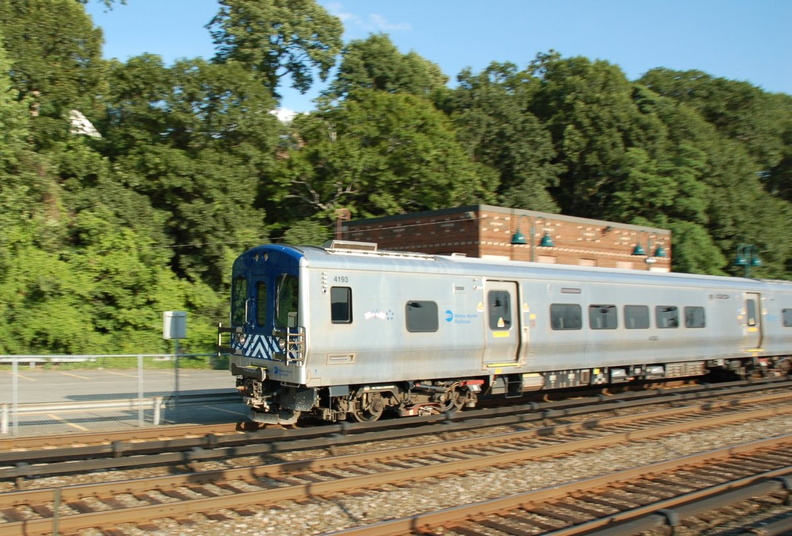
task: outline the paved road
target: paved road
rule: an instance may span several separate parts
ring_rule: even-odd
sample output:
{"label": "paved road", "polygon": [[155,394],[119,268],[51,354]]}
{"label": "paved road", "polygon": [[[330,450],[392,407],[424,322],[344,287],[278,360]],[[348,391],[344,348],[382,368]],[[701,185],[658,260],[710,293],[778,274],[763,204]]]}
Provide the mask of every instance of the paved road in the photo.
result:
{"label": "paved road", "polygon": [[[28,435],[42,435],[101,429],[122,429],[159,424],[210,423],[235,423],[247,421],[248,410],[241,400],[231,403],[174,404],[177,391],[180,399],[192,395],[235,394],[234,379],[227,370],[179,369],[178,376],[173,369],[158,369],[144,370],[142,378],[138,378],[137,370],[113,369],[91,370],[46,370],[39,368],[20,367],[17,379],[17,403],[21,406],[32,404],[55,404],[55,407],[33,413],[26,412],[16,416],[11,411],[14,381],[10,370],[0,370],[0,407],[6,406],[5,427],[9,434]],[[160,411],[123,407],[115,409],[74,409],[73,403],[106,402],[139,398],[139,392],[146,399],[161,397],[166,401]]]}
{"label": "paved road", "polygon": [[[168,396],[178,389],[181,394],[187,394],[201,392],[226,392],[234,390],[234,377],[226,370],[179,369],[177,377],[174,370],[164,369],[152,369],[144,370],[142,380],[139,381],[136,369],[66,370],[46,370],[39,368],[20,367],[18,377],[18,402],[22,404],[48,402],[96,400],[137,397],[139,390],[143,390],[145,396]],[[10,370],[0,370],[0,403],[11,403],[12,391],[12,374]]]}

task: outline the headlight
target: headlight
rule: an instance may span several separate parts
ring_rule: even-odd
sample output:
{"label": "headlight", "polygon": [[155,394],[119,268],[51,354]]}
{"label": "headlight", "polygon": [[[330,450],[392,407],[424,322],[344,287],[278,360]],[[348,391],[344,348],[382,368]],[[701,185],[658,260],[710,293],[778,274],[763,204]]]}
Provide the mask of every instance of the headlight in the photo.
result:
{"label": "headlight", "polygon": [[277,342],[279,350],[282,352],[286,350],[286,343],[285,339],[279,338]]}

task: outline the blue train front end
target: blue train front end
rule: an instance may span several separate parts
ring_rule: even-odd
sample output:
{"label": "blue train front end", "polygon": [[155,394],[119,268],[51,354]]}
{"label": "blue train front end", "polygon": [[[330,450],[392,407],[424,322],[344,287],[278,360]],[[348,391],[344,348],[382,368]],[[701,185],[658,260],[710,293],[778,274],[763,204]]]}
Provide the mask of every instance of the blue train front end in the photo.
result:
{"label": "blue train front end", "polygon": [[272,424],[294,424],[302,411],[309,411],[315,404],[315,389],[305,388],[305,331],[300,325],[300,270],[305,261],[301,250],[274,245],[267,245],[250,249],[238,257],[233,265],[232,278],[230,326],[220,326],[219,343],[220,351],[229,354],[231,372],[237,379],[237,388],[251,411],[251,419],[257,422]]}

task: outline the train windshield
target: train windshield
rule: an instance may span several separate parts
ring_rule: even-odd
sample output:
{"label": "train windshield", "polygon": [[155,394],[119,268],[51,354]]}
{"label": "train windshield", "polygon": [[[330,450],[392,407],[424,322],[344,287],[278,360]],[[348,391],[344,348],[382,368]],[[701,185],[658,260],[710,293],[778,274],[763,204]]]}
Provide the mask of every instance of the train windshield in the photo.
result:
{"label": "train windshield", "polygon": [[298,281],[297,277],[289,275],[283,275],[278,278],[276,300],[276,313],[275,322],[277,328],[296,327],[298,310]]}
{"label": "train windshield", "polygon": [[231,317],[232,325],[237,326],[241,326],[245,324],[246,320],[247,290],[247,279],[244,277],[237,277],[233,282],[232,289],[231,312]]}

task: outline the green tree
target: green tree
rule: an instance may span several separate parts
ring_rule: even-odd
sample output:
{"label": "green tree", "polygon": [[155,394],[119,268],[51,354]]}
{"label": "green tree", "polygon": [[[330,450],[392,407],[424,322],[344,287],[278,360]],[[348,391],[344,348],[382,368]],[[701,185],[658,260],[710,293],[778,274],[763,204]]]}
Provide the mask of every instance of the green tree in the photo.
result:
{"label": "green tree", "polygon": [[493,63],[478,75],[474,75],[467,69],[458,76],[459,85],[445,100],[443,107],[451,116],[459,132],[459,138],[475,160],[498,171],[499,179],[497,188],[492,188],[501,204],[511,207],[557,213],[560,209],[549,193],[550,188],[558,185],[558,175],[564,169],[554,162],[556,154],[550,133],[533,113],[527,110],[534,84],[520,73],[515,65]]}
{"label": "green tree", "polygon": [[296,220],[314,217],[328,225],[335,220],[335,210],[346,207],[357,217],[380,216],[490,200],[487,179],[496,187],[497,179],[491,171],[470,161],[462,146],[457,141],[453,125],[428,100],[408,94],[395,94],[372,90],[360,90],[337,107],[329,108],[295,119],[297,141],[283,160],[279,180],[271,185],[266,185],[262,196],[281,207],[281,214],[292,214]]}
{"label": "green tree", "polygon": [[553,194],[563,213],[596,218],[602,218],[614,189],[614,182],[629,148],[640,144],[647,138],[646,125],[633,99],[633,86],[618,67],[603,61],[591,61],[582,57],[563,59],[556,53],[540,54],[527,70],[527,75],[534,79],[536,86],[528,110],[537,116],[551,133],[557,155],[556,163],[563,166],[564,172],[560,175],[558,187],[553,189]]}
{"label": "green tree", "polygon": [[648,71],[639,81],[654,92],[685,104],[700,113],[703,118],[727,138],[738,141],[757,162],[761,170],[767,170],[778,165],[784,151],[783,133],[790,120],[792,98],[787,95],[772,95],[746,82],[717,78],[697,70],[677,71],[661,68]]}
{"label": "green tree", "polygon": [[349,43],[342,52],[342,59],[335,79],[324,96],[334,99],[344,99],[357,90],[364,89],[428,96],[445,87],[448,79],[437,65],[413,52],[402,54],[386,34],[375,34],[364,40],[356,40]]}
{"label": "green tree", "polygon": [[729,259],[714,242],[706,228],[694,223],[680,220],[671,222],[669,226],[672,232],[674,246],[673,255],[674,271],[689,273],[699,273],[715,275],[727,275],[724,268],[728,265]]}
{"label": "green tree", "polygon": [[30,229],[32,212],[38,200],[33,191],[35,187],[34,176],[25,169],[27,161],[33,160],[25,141],[29,135],[27,103],[18,101],[18,93],[12,86],[12,82],[8,74],[12,68],[2,45],[2,31],[0,31],[0,227],[3,231],[0,235],[0,341],[7,332],[8,306],[16,298],[4,285],[9,273],[15,262],[16,252],[20,245],[29,242],[34,231]]}
{"label": "green tree", "polygon": [[315,70],[321,80],[325,80],[334,64],[342,45],[341,37],[343,28],[340,20],[330,14],[314,0],[220,0],[220,10],[208,26],[211,32],[217,50],[213,61],[217,63],[239,63],[256,76],[277,99],[281,80],[287,75],[291,77],[292,87],[304,93],[313,85]]}
{"label": "green tree", "polygon": [[92,117],[93,100],[103,80],[104,62],[101,57],[102,31],[95,27],[81,4],[72,0],[4,0],[0,5],[0,28],[4,35],[4,44],[13,67],[9,72],[15,88],[29,104],[35,120],[30,125],[39,144],[44,146],[53,140],[63,139],[69,132],[69,114],[74,108]]}
{"label": "green tree", "polygon": [[239,64],[210,64],[200,60],[183,60],[166,69],[158,56],[141,56],[123,64],[113,63],[108,99],[106,151],[121,170],[129,187],[149,197],[154,207],[167,215],[166,229],[172,245],[176,246],[173,267],[178,275],[204,281],[220,289],[225,279],[229,256],[266,238],[263,212],[255,207],[258,180],[272,167],[275,147],[281,127],[271,112],[274,103],[268,92]]}

